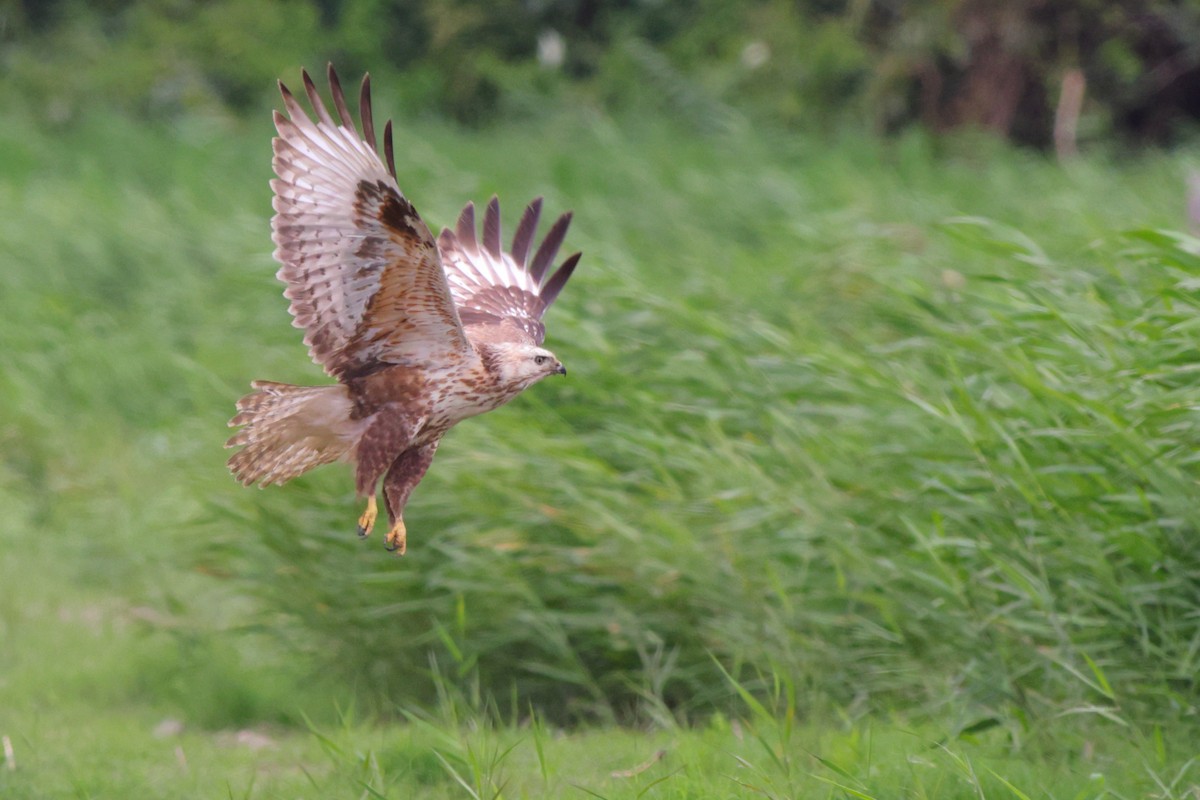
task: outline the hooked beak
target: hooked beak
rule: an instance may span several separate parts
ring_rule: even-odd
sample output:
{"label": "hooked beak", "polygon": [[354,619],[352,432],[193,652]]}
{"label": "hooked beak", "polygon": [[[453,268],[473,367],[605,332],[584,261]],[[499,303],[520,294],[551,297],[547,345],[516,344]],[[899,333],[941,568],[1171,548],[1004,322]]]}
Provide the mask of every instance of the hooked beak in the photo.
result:
{"label": "hooked beak", "polygon": [[557,362],[556,367],[553,373],[560,375],[567,375],[567,371],[565,367],[561,362]]}

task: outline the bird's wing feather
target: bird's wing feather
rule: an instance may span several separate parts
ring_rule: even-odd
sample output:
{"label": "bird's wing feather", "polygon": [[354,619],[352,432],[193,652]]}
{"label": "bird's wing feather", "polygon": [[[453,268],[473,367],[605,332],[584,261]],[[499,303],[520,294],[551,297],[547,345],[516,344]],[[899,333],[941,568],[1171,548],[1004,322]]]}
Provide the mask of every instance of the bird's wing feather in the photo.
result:
{"label": "bird's wing feather", "polygon": [[525,209],[508,252],[502,247],[499,204],[494,196],[485,210],[481,240],[477,237],[474,205],[469,203],[462,211],[454,230],[444,229],[438,238],[438,246],[451,292],[462,323],[467,326],[494,325],[518,330],[539,346],[545,338],[545,329],[541,319],[576,267],[581,254],[570,255],[547,279],[546,274],[563,241],[571,219],[571,213],[563,214],[552,226],[535,253],[533,244],[542,204],[541,198],[536,199]]}
{"label": "bird's wing feather", "polygon": [[356,130],[335,72],[329,67],[329,78],[338,120],[333,120],[307,73],[302,76],[316,118],[312,120],[282,82],[280,86],[288,116],[275,112],[274,167],[273,238],[281,268],[276,275],[285,283],[294,325],[304,330],[311,357],[331,375],[343,380],[372,371],[382,364],[427,363],[451,359],[470,350],[445,278],[434,237],[396,184],[390,121],[384,131],[386,166],[376,148],[368,79],[364,78],[360,100],[363,135]]}

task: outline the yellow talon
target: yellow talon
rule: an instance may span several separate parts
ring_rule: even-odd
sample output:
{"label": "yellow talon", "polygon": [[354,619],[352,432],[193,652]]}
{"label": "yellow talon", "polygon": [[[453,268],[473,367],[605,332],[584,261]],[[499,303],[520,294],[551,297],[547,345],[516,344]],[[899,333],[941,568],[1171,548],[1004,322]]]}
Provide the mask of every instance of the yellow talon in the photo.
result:
{"label": "yellow talon", "polygon": [[397,518],[393,526],[386,535],[385,542],[385,546],[387,550],[394,552],[398,555],[404,555],[406,550],[406,528],[402,518]]}
{"label": "yellow talon", "polygon": [[358,524],[357,531],[360,538],[365,538],[370,534],[377,517],[377,505],[375,496],[371,495],[368,499],[366,508],[358,520]]}

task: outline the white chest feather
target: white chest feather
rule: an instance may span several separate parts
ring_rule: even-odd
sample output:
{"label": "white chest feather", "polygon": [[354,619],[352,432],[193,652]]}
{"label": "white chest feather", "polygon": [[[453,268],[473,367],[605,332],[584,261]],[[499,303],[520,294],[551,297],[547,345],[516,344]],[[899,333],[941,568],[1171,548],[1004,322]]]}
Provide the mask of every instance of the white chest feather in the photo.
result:
{"label": "white chest feather", "polygon": [[464,419],[494,410],[515,397],[525,387],[521,386],[505,386],[497,381],[495,375],[486,371],[479,363],[447,370],[430,376],[428,386],[430,393],[430,416],[425,425],[426,430],[442,432]]}

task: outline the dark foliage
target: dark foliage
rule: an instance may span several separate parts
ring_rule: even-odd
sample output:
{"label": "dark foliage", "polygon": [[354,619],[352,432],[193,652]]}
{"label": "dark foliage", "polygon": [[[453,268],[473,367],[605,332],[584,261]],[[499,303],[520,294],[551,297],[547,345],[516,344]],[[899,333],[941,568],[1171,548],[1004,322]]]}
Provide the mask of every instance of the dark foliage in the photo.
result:
{"label": "dark foliage", "polygon": [[[103,99],[155,117],[207,103],[242,110],[261,102],[276,76],[333,58],[346,72],[392,70],[405,73],[404,94],[411,109],[432,110],[471,125],[561,100],[561,89],[572,82],[605,104],[681,105],[681,113],[710,118],[714,107],[730,106],[788,126],[824,126],[849,121],[889,132],[917,123],[936,131],[975,125],[1028,145],[1049,146],[1058,113],[1074,141],[1116,132],[1144,142],[1169,142],[1200,109],[1200,7],[1183,0],[1014,0],[921,0],[917,2],[820,0],[642,2],[418,0],[113,0],[85,4],[76,0],[24,1],[0,13],[0,37],[12,49],[1,68],[28,96],[42,99],[51,118],[69,117],[76,107]],[[1082,75],[1083,103],[1077,111],[1060,102],[1065,78]]]}

